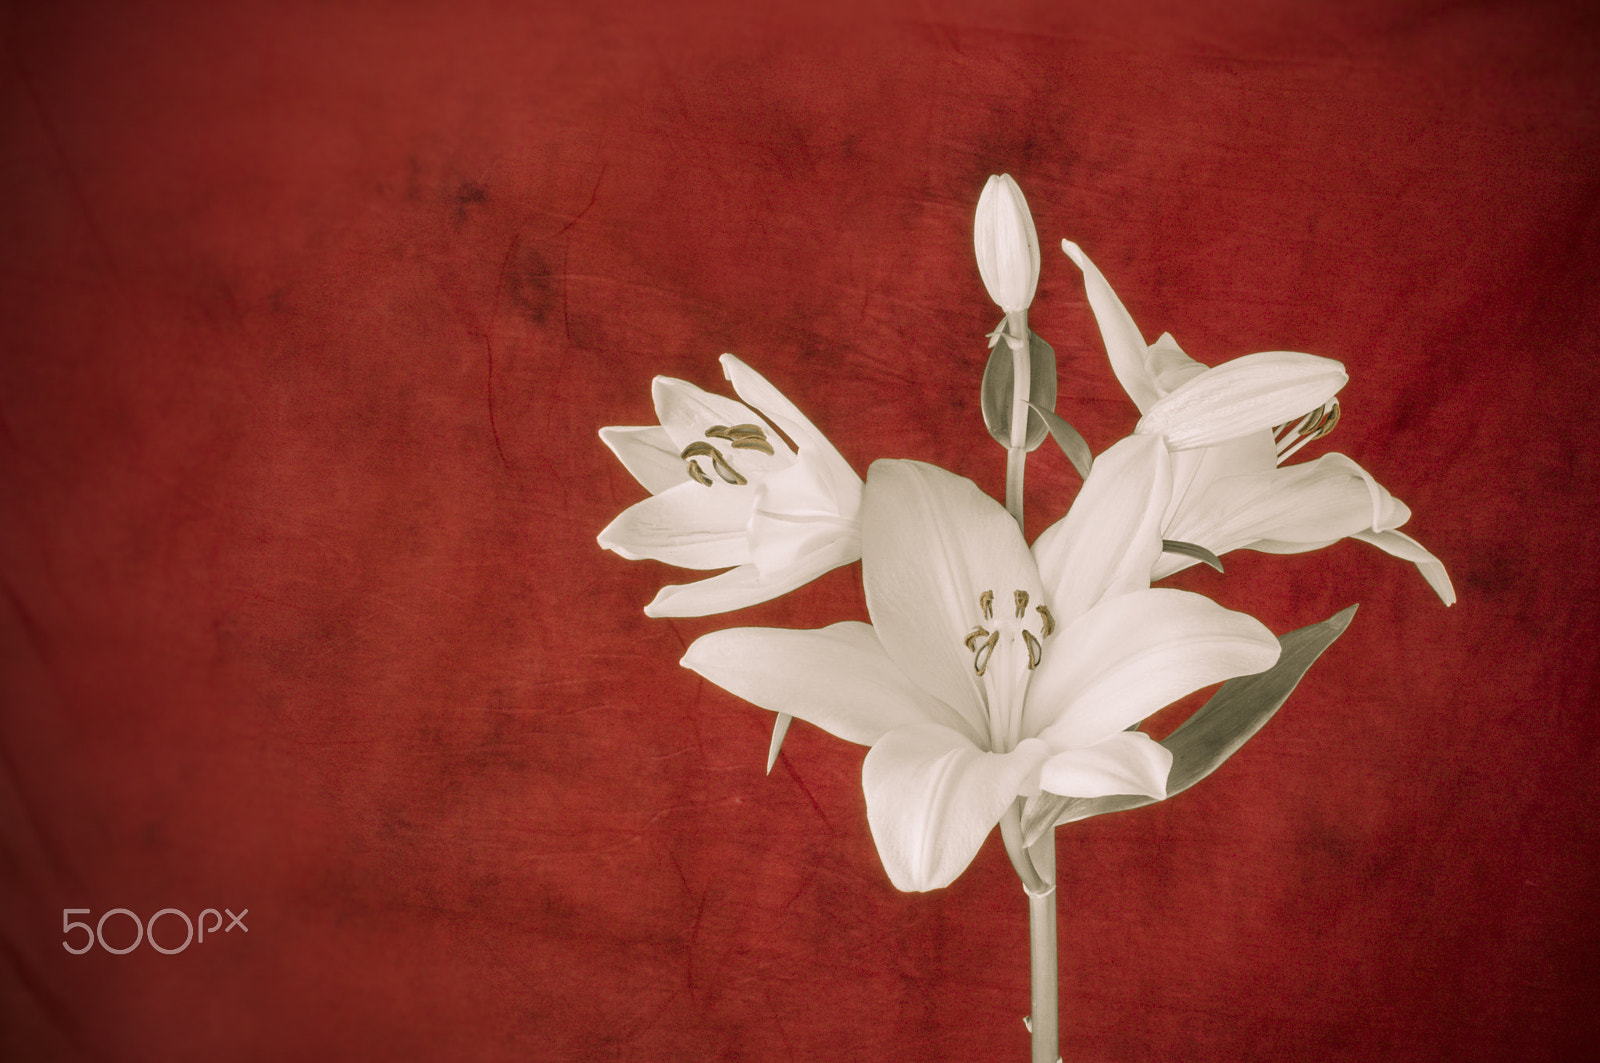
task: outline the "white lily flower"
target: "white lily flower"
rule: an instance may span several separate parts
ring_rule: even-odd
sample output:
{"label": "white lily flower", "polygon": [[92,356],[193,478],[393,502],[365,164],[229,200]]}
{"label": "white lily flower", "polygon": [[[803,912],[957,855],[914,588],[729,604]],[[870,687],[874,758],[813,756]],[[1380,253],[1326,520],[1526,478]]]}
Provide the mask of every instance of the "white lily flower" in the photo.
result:
{"label": "white lily flower", "polygon": [[[625,510],[598,535],[600,545],[630,559],[652,559],[687,568],[731,570],[694,583],[664,587],[644,611],[651,616],[701,616],[748,606],[772,599],[860,556],[859,512],[863,482],[813,424],[769,382],[730,353],[720,357],[724,372],[745,405],[674,378],[656,377],[652,386],[659,426],[601,428],[601,438],[652,496]],[[763,414],[795,443],[792,450]]]}
{"label": "white lily flower", "polygon": [[1137,793],[1163,798],[1172,757],[1163,746],[1130,727],[1169,703],[1203,686],[1272,667],[1280,645],[1261,623],[1190,592],[1149,588],[1149,571],[1161,549],[1159,522],[1170,488],[1167,450],[1152,437],[1129,437],[1101,456],[1068,515],[1042,535],[1031,552],[1010,515],[970,481],[927,464],[879,460],[870,469],[863,504],[863,577],[871,625],[851,621],[812,631],[747,628],[708,633],[691,645],[682,663],[716,684],[764,708],[810,721],[842,739],[870,746],[862,769],[869,824],[890,880],[903,891],[946,886],[965,869],[991,830],[1018,798],[1045,792],[1087,797]]}
{"label": "white lily flower", "polygon": [[1018,185],[1009,175],[990,176],[978,201],[974,229],[974,245],[980,274],[991,299],[1009,314],[1027,309],[1034,298],[1040,273],[1041,257],[1035,226],[1025,199]]}
{"label": "white lily flower", "polygon": [[[1063,240],[1063,249],[1084,272],[1087,293],[1116,377],[1143,414],[1135,433],[1163,436],[1172,450],[1174,491],[1163,522],[1164,537],[1200,545],[1217,556],[1240,547],[1281,554],[1313,550],[1351,536],[1413,563],[1447,606],[1457,597],[1442,562],[1399,529],[1411,512],[1350,458],[1333,452],[1305,465],[1283,466],[1302,445],[1329,432],[1338,418],[1336,394],[1347,380],[1341,363],[1312,355],[1281,351],[1250,354],[1210,369],[1186,355],[1168,333],[1149,346],[1103,275],[1076,245]],[[1153,576],[1160,578],[1195,563],[1191,558],[1168,554],[1159,561]]]}

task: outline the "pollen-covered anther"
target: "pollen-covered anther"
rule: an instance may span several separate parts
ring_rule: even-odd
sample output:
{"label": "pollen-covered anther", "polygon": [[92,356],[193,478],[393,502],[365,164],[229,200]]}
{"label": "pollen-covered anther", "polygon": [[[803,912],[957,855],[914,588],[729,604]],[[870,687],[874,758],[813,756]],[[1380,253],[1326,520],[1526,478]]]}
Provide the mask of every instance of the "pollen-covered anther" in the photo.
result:
{"label": "pollen-covered anther", "polygon": [[1038,639],[1036,639],[1030,631],[1024,629],[1022,633],[1028,654],[1028,666],[1029,670],[1036,668],[1042,659],[1042,647]]}
{"label": "pollen-covered anther", "polygon": [[980,639],[987,638],[990,634],[986,629],[980,626],[976,626],[964,639],[964,644],[970,652],[976,652],[976,648],[975,643]]}
{"label": "pollen-covered anther", "polygon": [[983,676],[999,639],[999,632],[997,631],[989,634],[986,640],[976,648],[974,659],[974,668],[977,676]]}
{"label": "pollen-covered anther", "polygon": [[1040,637],[1045,638],[1049,637],[1055,629],[1056,625],[1052,615],[1047,606],[1040,605],[1036,607],[1036,611],[1040,614],[1042,621]]}
{"label": "pollen-covered anther", "polygon": [[714,483],[694,459],[700,457],[709,458],[717,475],[727,483],[737,486],[747,485],[748,481],[724,459],[720,452],[708,442],[694,441],[684,448],[680,456],[686,461],[689,474],[695,481],[710,487]]}
{"label": "pollen-covered anther", "polygon": [[987,590],[980,594],[979,601],[983,614],[985,620],[993,620],[992,606],[994,597],[993,591]]}
{"label": "pollen-covered anther", "polygon": [[1027,591],[1023,590],[1014,590],[1015,612],[1015,618],[1020,619],[1025,618],[1029,595]]}
{"label": "pollen-covered anther", "polygon": [[715,425],[705,431],[707,438],[717,438],[727,440],[736,449],[747,449],[758,450],[771,456],[776,452],[767,439],[764,431],[761,426],[753,424],[741,424],[732,426]]}

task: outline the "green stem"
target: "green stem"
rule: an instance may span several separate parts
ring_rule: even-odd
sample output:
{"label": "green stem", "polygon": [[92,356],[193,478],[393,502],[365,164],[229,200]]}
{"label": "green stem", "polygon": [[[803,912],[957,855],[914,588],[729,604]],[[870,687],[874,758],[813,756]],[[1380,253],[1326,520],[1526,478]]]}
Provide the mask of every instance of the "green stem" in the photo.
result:
{"label": "green stem", "polygon": [[[1031,1007],[1029,1030],[1031,1034],[1031,1063],[1059,1063],[1059,1024],[1056,893],[1053,882],[1045,893],[1028,892],[1030,931]],[[1047,836],[1052,873],[1054,869],[1054,831]]]}

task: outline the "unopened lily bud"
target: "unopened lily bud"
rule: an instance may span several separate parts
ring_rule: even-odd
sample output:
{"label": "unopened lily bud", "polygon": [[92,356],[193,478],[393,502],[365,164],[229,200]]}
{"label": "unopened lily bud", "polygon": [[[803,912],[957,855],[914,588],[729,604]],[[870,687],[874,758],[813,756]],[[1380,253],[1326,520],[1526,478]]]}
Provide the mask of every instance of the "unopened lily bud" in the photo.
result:
{"label": "unopened lily bud", "polygon": [[1040,252],[1034,223],[1022,192],[1010,175],[990,176],[980,197],[975,218],[974,243],[979,270],[987,291],[995,303],[1008,313],[1024,310],[1030,305],[1035,294],[1040,268]]}

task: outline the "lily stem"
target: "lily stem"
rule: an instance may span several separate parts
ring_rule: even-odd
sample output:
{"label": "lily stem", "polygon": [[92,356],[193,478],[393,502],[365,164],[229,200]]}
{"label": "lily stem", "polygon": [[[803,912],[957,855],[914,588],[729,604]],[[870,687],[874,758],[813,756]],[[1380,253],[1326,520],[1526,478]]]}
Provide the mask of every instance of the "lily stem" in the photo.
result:
{"label": "lily stem", "polygon": [[1029,903],[1031,1004],[1028,1025],[1031,1037],[1031,1063],[1059,1063],[1058,938],[1055,887],[1056,858],[1054,830],[1049,831],[1030,848],[1024,846],[1021,825],[1023,800],[1019,798],[1001,819],[1000,826],[1005,848],[1024,886]]}
{"label": "lily stem", "polygon": [[1031,391],[1030,366],[1030,340],[1027,322],[1027,309],[1008,312],[1003,328],[1002,341],[1010,345],[1013,365],[1013,390],[1007,458],[1006,491],[1006,507],[1022,530],[1024,511],[1024,477],[1027,431],[1031,412],[1027,404]]}

